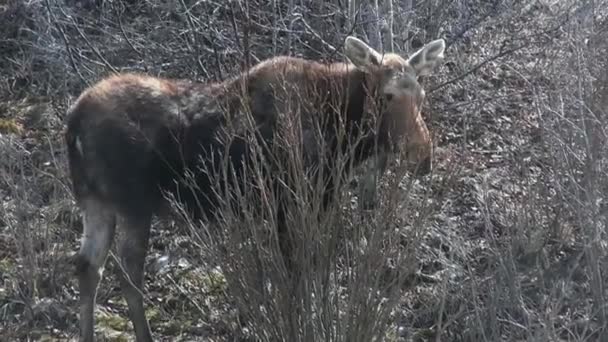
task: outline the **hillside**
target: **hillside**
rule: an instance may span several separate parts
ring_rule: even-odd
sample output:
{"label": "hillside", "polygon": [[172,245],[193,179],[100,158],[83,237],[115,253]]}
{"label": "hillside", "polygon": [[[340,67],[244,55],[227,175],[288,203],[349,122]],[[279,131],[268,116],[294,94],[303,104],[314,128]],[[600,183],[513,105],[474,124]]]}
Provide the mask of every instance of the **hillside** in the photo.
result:
{"label": "hillside", "polygon": [[[0,340],[64,340],[78,337],[78,289],[72,262],[83,226],[71,190],[62,135],[66,110],[85,87],[114,72],[131,72],[208,82],[222,80],[262,60],[277,55],[292,55],[323,61],[345,61],[342,48],[345,37],[354,34],[377,49],[407,55],[433,39],[445,38],[447,46],[445,63],[422,81],[425,88],[424,116],[435,143],[433,174],[419,179],[401,173],[397,164],[382,181],[376,210],[362,216],[357,201],[357,176],[345,190],[342,209],[323,228],[336,232],[341,244],[324,245],[328,240],[310,240],[311,248],[330,254],[327,279],[309,272],[303,298],[310,299],[311,312],[292,311],[279,294],[263,307],[253,282],[251,254],[260,252],[254,247],[229,260],[219,252],[218,244],[232,253],[238,250],[232,228],[256,225],[225,222],[225,243],[208,238],[209,226],[174,217],[155,221],[146,263],[145,294],[147,313],[156,339],[164,341],[256,341],[260,340],[403,341],[608,341],[607,287],[608,156],[608,1],[535,0],[379,1],[197,1],[9,0],[0,7]],[[133,340],[134,334],[114,271],[117,266],[112,253],[97,295],[97,334],[111,341]],[[268,274],[274,293],[285,293],[278,275]],[[319,298],[326,287],[331,299]]]}

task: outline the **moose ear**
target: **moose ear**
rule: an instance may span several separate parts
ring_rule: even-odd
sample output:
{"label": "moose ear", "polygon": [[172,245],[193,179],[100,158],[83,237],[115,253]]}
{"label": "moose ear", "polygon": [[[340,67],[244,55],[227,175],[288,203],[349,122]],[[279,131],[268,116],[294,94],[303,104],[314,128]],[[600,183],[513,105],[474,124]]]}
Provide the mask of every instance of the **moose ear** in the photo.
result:
{"label": "moose ear", "polygon": [[408,60],[409,64],[413,67],[419,77],[420,76],[428,75],[444,58],[445,42],[443,39],[438,39],[429,43],[424,46],[419,50],[412,55]]}
{"label": "moose ear", "polygon": [[345,41],[345,53],[348,59],[359,69],[363,71],[368,71],[374,67],[381,65],[382,58],[381,54],[359,39],[352,36],[348,36]]}

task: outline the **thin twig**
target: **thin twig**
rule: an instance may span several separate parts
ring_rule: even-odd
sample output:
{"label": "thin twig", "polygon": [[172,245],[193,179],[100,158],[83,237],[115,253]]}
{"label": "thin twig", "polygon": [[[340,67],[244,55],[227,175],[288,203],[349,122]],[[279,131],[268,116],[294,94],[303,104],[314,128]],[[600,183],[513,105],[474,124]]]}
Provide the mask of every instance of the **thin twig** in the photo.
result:
{"label": "thin twig", "polygon": [[73,69],[79,77],[82,82],[87,86],[89,86],[89,83],[82,74],[77,66],[75,59],[73,55],[71,46],[63,28],[59,23],[55,15],[51,9],[50,1],[46,0],[45,3],[49,14],[52,18],[52,21],[60,33],[63,41],[64,42],[69,59],[71,65]]}
{"label": "thin twig", "polygon": [[442,83],[435,87],[429,90],[428,93],[431,93],[440,89],[450,84],[454,83],[463,79],[469,75],[475,72],[482,67],[488,63],[496,60],[502,57],[509,55],[526,47],[530,44],[526,42],[520,46],[515,47],[510,49],[504,50],[501,49],[501,51],[495,55],[488,58],[477,64],[467,71],[447,81]]}
{"label": "thin twig", "polygon": [[[126,42],[133,51],[138,54],[138,55],[141,59],[145,59],[143,53],[138,50],[132,43],[125,31],[122,20],[123,12],[124,14],[124,8],[118,15],[118,20],[119,28],[122,34],[122,35]],[[144,67],[146,71],[148,70],[148,66],[144,63]]]}
{"label": "thin twig", "polygon": [[331,51],[334,52],[336,51],[336,48],[321,37],[306,21],[301,14],[297,14],[297,19],[301,21],[311,35],[312,35],[318,40],[327,48]]}
{"label": "thin twig", "polygon": [[[190,11],[185,2],[181,0],[182,7],[184,8],[184,12],[191,34],[192,44],[189,44],[189,48],[191,52],[196,54],[196,62],[199,68],[203,74],[208,75],[208,72],[204,66],[201,61],[200,47],[201,45],[198,40],[193,20]],[[194,44],[195,48],[192,47]]]}
{"label": "thin twig", "polygon": [[237,25],[235,16],[234,12],[233,1],[229,1],[230,7],[230,20],[232,27],[234,35],[234,38],[237,46],[240,51],[241,55],[243,54],[243,45],[240,39],[239,38]]}
{"label": "thin twig", "polygon": [[[109,63],[101,53],[90,41],[87,37],[85,33],[83,32],[74,18],[71,18],[73,25],[80,37],[84,40],[87,45],[103,63],[105,66],[113,72],[117,74],[119,73],[119,71]],[[70,17],[62,10],[64,9],[60,9],[64,14],[66,17]]]}

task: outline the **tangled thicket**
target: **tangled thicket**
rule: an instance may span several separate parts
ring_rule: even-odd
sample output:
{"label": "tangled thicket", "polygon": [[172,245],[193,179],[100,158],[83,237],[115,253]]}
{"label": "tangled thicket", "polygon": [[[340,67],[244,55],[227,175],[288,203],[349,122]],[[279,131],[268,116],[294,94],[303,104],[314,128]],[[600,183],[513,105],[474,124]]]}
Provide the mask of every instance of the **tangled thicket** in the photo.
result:
{"label": "tangled thicket", "polygon": [[[272,55],[287,54],[320,60],[343,60],[341,45],[348,34],[358,35],[376,48],[408,53],[434,38],[447,39],[446,64],[426,80],[425,117],[436,140],[435,167],[432,177],[418,181],[400,175],[397,166],[382,182],[378,212],[363,218],[356,208],[356,194],[347,188],[343,207],[328,226],[342,229],[342,252],[374,251],[365,270],[362,257],[337,266],[334,280],[316,279],[339,297],[360,299],[370,285],[387,286],[395,273],[401,275],[392,301],[378,298],[385,321],[369,322],[381,309],[364,311],[355,300],[336,310],[336,316],[320,318],[311,313],[332,340],[383,339],[470,341],[524,340],[606,340],[606,238],[608,178],[608,5],[607,1],[519,1],[511,0],[399,1],[161,1],[9,0],[0,6],[0,198],[0,335],[3,340],[74,336],[77,332],[77,292],[70,268],[70,257],[76,249],[81,223],[72,202],[61,139],[62,121],[66,108],[84,87],[110,73],[126,71],[203,81],[221,80]],[[298,326],[297,317],[269,312],[265,317],[241,315],[236,308],[258,302],[246,272],[232,272],[230,267],[247,261],[247,253],[229,263],[222,260],[201,236],[199,225],[169,220],[154,223],[145,291],[154,333],[165,339],[233,340],[237,338],[295,340],[276,327]],[[98,330],[106,337],[132,336],[114,278],[107,272],[110,281],[103,282],[99,295]],[[341,319],[361,330],[352,338],[355,330],[337,327]],[[394,264],[395,248],[399,245],[403,264]],[[371,238],[370,231],[389,232],[380,239]],[[383,208],[397,214],[384,216]]]}

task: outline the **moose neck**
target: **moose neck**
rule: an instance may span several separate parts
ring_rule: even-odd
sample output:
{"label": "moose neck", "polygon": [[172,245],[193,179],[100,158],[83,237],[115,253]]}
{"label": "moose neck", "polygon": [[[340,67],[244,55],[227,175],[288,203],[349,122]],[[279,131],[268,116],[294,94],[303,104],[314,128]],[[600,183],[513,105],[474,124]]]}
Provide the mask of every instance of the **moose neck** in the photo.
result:
{"label": "moose neck", "polygon": [[353,150],[354,166],[367,159],[375,153],[378,148],[382,149],[384,146],[384,142],[378,134],[380,125],[372,119],[375,117],[382,118],[378,115],[382,108],[378,107],[379,103],[377,97],[377,83],[371,75],[367,74],[360,70],[356,69],[351,65],[347,74],[347,80],[345,104],[345,112],[349,131],[348,135],[354,139],[350,142],[355,144]]}

